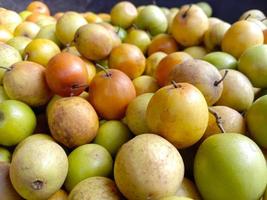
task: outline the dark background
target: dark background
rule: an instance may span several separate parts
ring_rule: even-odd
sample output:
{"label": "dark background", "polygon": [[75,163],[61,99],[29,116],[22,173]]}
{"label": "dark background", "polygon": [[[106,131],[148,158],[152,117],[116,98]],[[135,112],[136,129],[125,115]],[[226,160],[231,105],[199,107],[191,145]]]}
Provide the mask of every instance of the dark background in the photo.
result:
{"label": "dark background", "polygon": [[[213,15],[229,22],[235,22],[243,12],[249,9],[258,9],[262,10],[267,15],[267,0],[206,0],[211,4],[213,8],[214,13]],[[112,6],[118,2],[118,0],[43,0],[49,7],[53,13],[60,11],[65,11],[70,10],[84,12],[84,11],[105,12],[109,12]],[[26,8],[27,4],[31,2],[31,0],[0,0],[0,6],[6,8],[18,11],[22,11]],[[160,6],[173,7],[178,7],[184,4],[192,3],[202,1],[200,0],[157,0],[157,4]],[[136,5],[142,5],[151,4],[153,0],[129,0]]]}

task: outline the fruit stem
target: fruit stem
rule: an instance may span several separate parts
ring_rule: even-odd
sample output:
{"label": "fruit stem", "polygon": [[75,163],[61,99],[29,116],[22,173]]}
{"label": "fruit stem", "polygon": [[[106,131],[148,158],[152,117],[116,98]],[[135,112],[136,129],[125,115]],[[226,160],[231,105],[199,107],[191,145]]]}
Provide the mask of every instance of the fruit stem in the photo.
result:
{"label": "fruit stem", "polygon": [[5,69],[6,71],[10,71],[11,69],[7,67],[0,66],[1,69]]}
{"label": "fruit stem", "polygon": [[190,4],[187,10],[182,14],[182,18],[186,18],[188,13],[192,6],[192,4]]}
{"label": "fruit stem", "polygon": [[245,20],[247,20],[251,15],[252,14],[248,14],[244,19]]}
{"label": "fruit stem", "polygon": [[225,133],[225,130],[222,124],[222,120],[220,116],[219,116],[217,112],[216,112],[211,108],[209,106],[208,110],[209,108],[209,112],[213,114],[216,119],[216,122],[218,126],[222,133]]}
{"label": "fruit stem", "polygon": [[171,82],[175,89],[176,88],[180,88],[181,86],[173,80]]}
{"label": "fruit stem", "polygon": [[29,57],[29,53],[26,53],[24,57],[24,61],[27,61]]}
{"label": "fruit stem", "polygon": [[134,29],[138,29],[137,25],[136,24],[132,24],[132,26]]}
{"label": "fruit stem", "polygon": [[68,43],[67,42],[66,47],[67,52],[69,52],[70,48],[70,43]]}
{"label": "fruit stem", "polygon": [[218,86],[222,81],[223,83],[223,81],[228,73],[228,70],[225,70],[225,72],[223,76],[219,81],[215,81],[214,84],[214,86]]}
{"label": "fruit stem", "polygon": [[111,77],[111,73],[103,66],[98,63],[96,63],[96,66],[103,70],[106,74],[107,77]]}
{"label": "fruit stem", "polygon": [[267,17],[264,18],[260,20],[262,22],[266,20],[267,20]]}
{"label": "fruit stem", "polygon": [[116,32],[117,35],[120,31],[121,29],[121,27],[120,26],[119,26]]}

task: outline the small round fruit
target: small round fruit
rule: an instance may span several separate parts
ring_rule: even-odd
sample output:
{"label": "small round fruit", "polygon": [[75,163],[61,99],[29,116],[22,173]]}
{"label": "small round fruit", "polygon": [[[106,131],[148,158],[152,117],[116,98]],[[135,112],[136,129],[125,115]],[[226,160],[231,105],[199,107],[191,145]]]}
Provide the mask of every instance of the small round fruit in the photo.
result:
{"label": "small round fruit", "polygon": [[10,177],[12,184],[16,190],[23,198],[28,199],[47,199],[53,194],[61,188],[67,175],[68,169],[68,161],[67,156],[63,148],[55,142],[50,140],[34,140],[24,144],[16,153],[12,160],[10,167]]}
{"label": "small round fruit", "polygon": [[114,175],[115,181],[119,189],[127,199],[136,200],[158,199],[165,196],[174,195],[181,183],[184,175],[184,166],[183,161],[179,153],[175,147],[162,137],[152,134],[143,134],[138,136],[137,136],[122,146],[116,157],[114,168]]}
{"label": "small round fruit", "polygon": [[112,9],[110,15],[112,24],[119,26],[126,29],[126,28],[130,27],[133,23],[138,14],[136,7],[130,2],[124,1],[116,4]]}
{"label": "small round fruit", "polygon": [[3,162],[5,162],[10,163],[11,159],[11,154],[7,149],[0,146],[0,163]]}
{"label": "small round fruit", "polygon": [[[245,111],[252,105],[254,98],[254,94],[253,87],[251,83],[247,77],[245,75],[238,71],[230,69],[227,69],[228,72],[223,82],[223,90],[222,94],[220,98],[216,103],[216,105],[220,105],[227,106],[236,110],[240,112]],[[226,70],[222,70],[220,71],[221,75],[224,75]]]}
{"label": "small round fruit", "polygon": [[123,39],[124,43],[126,43],[131,44],[136,46],[145,54],[149,45],[151,42],[150,36],[146,31],[137,29],[130,29],[128,32],[128,33],[124,40]]}
{"label": "small round fruit", "polygon": [[68,174],[64,184],[67,190],[70,191],[79,183],[83,180],[90,177],[99,176],[104,176],[102,177],[108,176],[112,173],[113,163],[112,157],[111,156],[107,150],[103,147],[97,144],[86,144],[81,146],[80,146],[72,151],[68,156],[69,166]]}
{"label": "small round fruit", "polygon": [[196,5],[185,5],[183,6],[182,6],[178,13],[173,20],[171,31],[173,36],[179,44],[181,44],[186,47],[190,46],[199,45],[201,42],[203,38],[204,34],[208,29],[209,27],[208,18],[202,9]]}
{"label": "small round fruit", "polygon": [[7,100],[1,103],[0,104],[0,144],[6,146],[12,146],[17,144],[25,138],[32,134],[35,128],[36,124],[36,118],[34,113],[31,108],[27,105],[19,101],[15,100]]}
{"label": "small round fruit", "polygon": [[260,27],[259,27],[254,23],[246,20],[242,20],[236,22],[228,29],[223,38],[221,46],[222,50],[232,55],[237,58],[239,58],[246,49],[255,45],[262,44],[263,44],[264,39],[263,32]]}
{"label": "small round fruit", "polygon": [[48,39],[56,43],[59,47],[62,46],[61,42],[59,40],[56,35],[56,25],[54,24],[49,24],[51,25],[47,25],[43,27],[42,27],[36,36],[36,38],[39,38]]}
{"label": "small round fruit", "polygon": [[18,51],[19,51],[20,54],[23,55],[23,53],[26,47],[32,40],[30,38],[22,36],[18,36],[14,37],[12,39],[8,40],[6,44],[7,44],[13,47]]}
{"label": "small round fruit", "polygon": [[207,127],[208,123],[208,107],[205,99],[201,92],[197,88],[192,85],[188,83],[174,83],[160,89],[154,94],[149,103],[147,107],[146,116],[146,121],[149,128],[153,133],[158,134],[165,138],[172,143],[178,148],[183,148],[188,147],[196,143],[203,135]]}
{"label": "small round fruit", "polygon": [[53,41],[46,39],[42,39],[38,38],[40,39],[35,39],[30,42],[26,47],[23,54],[25,59],[26,57],[27,59],[27,60],[35,62],[44,66],[47,66],[48,63],[51,58],[57,54],[60,53],[60,49],[59,48]]}
{"label": "small round fruit", "polygon": [[162,11],[158,6],[153,5],[149,5],[147,6],[146,6],[139,12],[137,17],[135,21],[135,25],[139,28],[145,30],[147,30],[154,36],[158,34],[166,32],[166,31],[168,27],[168,22],[166,17]]}
{"label": "small round fruit", "polygon": [[45,77],[45,68],[37,63],[26,61],[22,61],[12,65],[12,68],[6,72],[3,78],[3,84],[6,92],[9,98],[21,101],[25,103],[30,106],[35,107],[45,105],[51,99],[52,93],[49,88],[46,82]]}
{"label": "small round fruit", "polygon": [[249,132],[251,136],[257,144],[266,149],[267,149],[267,143],[266,134],[267,136],[266,129],[266,125],[265,121],[267,114],[267,95],[265,95],[256,100],[249,109],[246,114],[246,120]]}
{"label": "small round fruit", "polygon": [[204,2],[198,2],[196,5],[200,7],[204,12],[207,16],[207,17],[211,17],[212,15],[212,7],[208,4],[210,3]]}
{"label": "small round fruit", "polygon": [[19,13],[19,14],[23,21],[25,21],[27,17],[31,15],[32,13],[33,12],[26,10],[24,10]]}
{"label": "small round fruit", "polygon": [[143,75],[134,79],[133,82],[136,92],[136,96],[138,96],[145,93],[152,93],[156,92],[159,88],[159,86],[155,78],[147,75]]}
{"label": "small round fruit", "polygon": [[146,61],[145,74],[151,76],[155,78],[155,72],[157,68],[159,63],[163,58],[167,56],[168,55],[162,52],[157,52],[152,54],[146,59]]}
{"label": "small round fruit", "polygon": [[79,52],[86,58],[90,60],[100,60],[106,58],[110,53],[113,47],[113,41],[111,36],[108,30],[102,26],[97,24],[88,24],[79,28],[75,34],[75,38],[74,39],[75,45]]}
{"label": "small round fruit", "polygon": [[186,197],[196,200],[201,200],[201,197],[197,188],[194,182],[193,182],[189,179],[184,177],[182,182],[179,188],[176,193],[176,196],[181,197]]}
{"label": "small round fruit", "polygon": [[94,64],[90,61],[84,58],[81,59],[85,62],[86,70],[87,68],[88,78],[88,84],[89,86],[92,80],[96,74],[96,68]]}
{"label": "small round fruit", "polygon": [[20,18],[19,14],[14,11],[10,10],[0,10],[0,25],[11,24],[11,23],[13,24],[17,24],[17,25],[21,23],[22,21],[21,16]]}
{"label": "small round fruit", "polygon": [[13,37],[12,33],[3,26],[0,25],[0,42],[4,42],[5,43],[12,38],[13,38]]}
{"label": "small round fruit", "polygon": [[44,2],[40,1],[35,1],[31,2],[27,7],[27,10],[34,13],[35,12],[46,15],[50,15],[50,12],[48,7]]}
{"label": "small round fruit", "polygon": [[68,196],[66,192],[63,190],[61,189],[59,190],[54,194],[50,197],[49,196],[48,200],[68,200]]}
{"label": "small round fruit", "polygon": [[95,138],[94,143],[98,144],[106,148],[114,158],[121,146],[129,140],[131,139],[131,133],[128,127],[120,121],[115,120],[111,120],[103,123],[100,127]]}
{"label": "small round fruit", "polygon": [[78,184],[71,192],[68,199],[71,200],[89,200],[87,199],[94,200],[119,200],[123,199],[116,185],[113,180],[103,177],[102,177],[96,176],[98,177],[93,177],[86,179]]}
{"label": "small round fruit", "polygon": [[[9,45],[2,43],[4,44],[0,44],[0,66],[6,68],[10,68],[11,65],[22,60],[20,53],[13,47]],[[2,81],[4,74],[6,70],[2,68],[0,68],[0,83],[2,83]]]}
{"label": "small round fruit", "polygon": [[9,174],[10,168],[10,164],[5,162],[0,162],[0,181],[1,185],[0,190],[0,195],[2,198],[3,196],[5,200],[22,200],[22,196],[21,198],[18,193],[15,190],[11,183]]}
{"label": "small round fruit", "polygon": [[130,101],[135,98],[136,92],[133,84],[129,77],[121,71],[114,69],[110,69],[103,71],[99,72],[93,79],[90,85],[90,91],[89,100],[100,116],[107,120],[111,120],[120,119],[124,117],[126,109]]}
{"label": "small round fruit", "polygon": [[221,125],[226,133],[235,133],[246,134],[246,123],[244,118],[240,113],[233,109],[229,107],[225,106],[213,106],[209,108],[211,109],[213,113],[209,112],[209,121],[208,126],[202,138],[202,140],[203,140],[210,136],[214,134],[222,133],[222,130],[220,130],[216,117],[214,114],[215,112],[218,115]]}
{"label": "small round fruit", "polygon": [[186,82],[191,84],[198,88],[202,93],[204,96],[206,100],[208,105],[212,105],[218,101],[222,94],[223,90],[223,85],[221,82],[223,74],[221,75],[217,69],[216,67],[205,61],[200,60],[196,59],[190,59],[180,64],[175,66],[171,73],[169,75],[168,79],[168,83],[171,83],[171,81],[182,82]]}
{"label": "small round fruit", "polygon": [[109,67],[112,68],[120,70],[126,74],[132,79],[136,78],[143,74],[143,73],[145,69],[145,62],[146,60],[143,54],[139,48],[133,45],[129,44],[122,44],[112,50],[109,59]]}
{"label": "small round fruit", "polygon": [[158,65],[155,72],[155,76],[160,87],[167,85],[169,80],[168,79],[169,75],[171,72],[175,67],[177,65],[189,59],[192,59],[192,57],[188,54],[184,52],[176,52],[168,55],[161,60]]}
{"label": "small round fruit", "polygon": [[47,65],[45,74],[48,85],[53,92],[61,96],[76,96],[82,93],[88,85],[88,73],[84,61],[79,57],[66,52],[63,52],[56,55],[51,59]]}
{"label": "small round fruit", "polygon": [[84,17],[88,23],[100,23],[104,21],[96,14],[92,12],[87,12],[83,14]]}
{"label": "small round fruit", "polygon": [[153,53],[158,52],[160,51],[165,53],[168,54],[178,51],[178,45],[173,37],[167,34],[160,34],[153,38],[153,39],[149,45],[148,48],[148,56],[149,56]]}
{"label": "small round fruit", "polygon": [[266,161],[262,152],[255,142],[243,135],[234,133],[229,133],[225,134],[216,134],[206,139],[200,146],[197,152],[194,162],[194,175],[197,186],[203,199],[210,200],[214,199],[218,200],[235,199],[249,200],[252,199],[260,199],[264,192],[267,182],[267,174]]}
{"label": "small round fruit", "polygon": [[248,18],[252,18],[260,20],[262,20],[266,18],[265,14],[261,11],[257,9],[251,9],[249,10],[248,10],[241,15],[240,20],[244,20]]}
{"label": "small round fruit", "polygon": [[238,70],[245,74],[250,80],[254,87],[265,88],[267,87],[267,45],[258,45],[249,48],[243,53],[239,60],[238,66]]}
{"label": "small round fruit", "polygon": [[222,69],[235,69],[237,66],[237,61],[235,57],[234,57],[230,54],[224,52],[218,51],[216,52],[212,52],[204,56],[202,59],[214,65],[217,69],[221,70]]}
{"label": "small round fruit", "polygon": [[61,98],[57,100],[52,104],[50,109],[48,113],[48,123],[51,133],[55,140],[61,143],[70,148],[76,147],[90,142],[95,138],[99,125],[98,121],[98,117],[94,109],[89,102],[80,97],[68,97],[64,98]]}
{"label": "small round fruit", "polygon": [[202,59],[207,53],[207,51],[204,47],[200,46],[194,46],[190,47],[186,47],[188,48],[184,49],[184,53],[185,52],[192,56],[193,58],[198,59]]}
{"label": "small round fruit", "polygon": [[15,30],[14,31],[14,36],[22,36],[27,37],[31,39],[35,38],[38,33],[40,29],[40,27],[36,24],[32,22],[26,21],[23,22],[17,26]]}
{"label": "small round fruit", "polygon": [[86,24],[87,24],[87,22],[85,18],[81,15],[75,12],[65,12],[62,17],[59,18],[56,25],[56,35],[62,44],[67,45],[71,44],[73,42],[76,31],[82,26]]}
{"label": "small round fruit", "polygon": [[152,93],[147,93],[139,96],[132,100],[129,104],[126,111],[126,122],[131,131],[136,135],[147,133],[150,131],[147,125],[146,120],[146,113],[148,104],[154,94]]}

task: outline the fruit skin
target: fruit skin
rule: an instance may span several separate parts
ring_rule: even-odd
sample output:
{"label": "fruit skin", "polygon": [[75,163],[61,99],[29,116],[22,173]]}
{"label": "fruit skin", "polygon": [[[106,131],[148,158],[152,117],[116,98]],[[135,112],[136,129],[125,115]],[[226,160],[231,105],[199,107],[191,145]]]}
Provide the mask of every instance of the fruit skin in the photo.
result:
{"label": "fruit skin", "polygon": [[212,64],[218,69],[236,69],[237,67],[237,61],[235,57],[234,57],[230,54],[224,52],[218,51],[214,52],[212,52],[204,56],[202,59]]}
{"label": "fruit skin", "polygon": [[47,25],[43,27],[42,27],[36,36],[36,38],[39,38],[48,39],[54,42],[60,47],[62,46],[61,42],[59,40],[56,35],[56,25],[54,24],[49,24],[51,25]]}
{"label": "fruit skin", "polygon": [[23,198],[31,200],[47,199],[58,190],[60,189],[63,184],[67,174],[68,168],[68,163],[67,156],[62,147],[56,143],[52,141],[48,140],[34,140],[29,143],[25,143],[16,153],[12,160],[10,168],[10,177],[12,184],[16,190]]}
{"label": "fruit skin", "polygon": [[131,139],[132,135],[129,129],[125,124],[120,121],[115,120],[111,120],[103,123],[99,128],[96,136],[93,142],[102,146],[107,149],[112,156],[115,157],[120,147],[129,140]]}
{"label": "fruit skin", "polygon": [[0,163],[3,162],[5,162],[10,163],[11,159],[11,153],[6,149],[0,146]]}
{"label": "fruit skin", "polygon": [[48,66],[47,65],[50,59],[60,52],[60,50],[58,46],[52,41],[48,39],[37,38],[37,39],[32,40],[26,47],[23,54],[24,58],[27,56],[27,60],[32,61],[44,66]]}
{"label": "fruit skin", "polygon": [[249,15],[249,18],[253,18],[256,19],[261,20],[265,19],[265,16],[263,12],[257,9],[250,9],[252,10],[248,10],[241,15],[240,20],[244,20],[244,19],[248,18]]}
{"label": "fruit skin", "polygon": [[162,88],[157,91],[151,99],[148,105],[146,113],[146,121],[149,128],[153,133],[160,135],[165,138],[173,144],[178,148],[183,148],[188,147],[196,143],[203,135],[207,127],[208,123],[208,107],[205,99],[201,92],[197,88],[192,85],[188,83],[176,83],[176,85],[169,85]]}
{"label": "fruit skin", "polygon": [[16,100],[6,100],[0,104],[0,144],[6,146],[12,146],[17,144],[25,138],[32,134],[35,128],[36,124],[36,118],[34,113],[30,107],[24,103],[21,102]]}
{"label": "fruit skin", "polygon": [[68,156],[69,166],[68,174],[64,184],[67,191],[71,191],[76,185],[85,179],[91,177],[97,176],[101,176],[105,177],[111,175],[113,167],[113,161],[111,156],[107,150],[103,147],[97,144],[87,144],[80,146],[72,151]]}
{"label": "fruit skin", "polygon": [[166,32],[166,31],[168,27],[168,22],[166,17],[162,11],[161,12],[160,8],[154,5],[150,5],[146,6],[139,12],[137,17],[135,21],[136,26],[141,29],[146,30],[147,30],[154,36],[158,34]]}
{"label": "fruit skin", "polygon": [[127,28],[132,25],[132,24],[137,16],[138,15],[136,7],[130,2],[129,2],[123,1],[125,2],[120,2],[115,5],[112,9],[110,15],[112,24],[119,26],[126,29]]}
{"label": "fruit skin", "polygon": [[8,40],[6,44],[7,44],[13,47],[17,50],[18,50],[21,55],[23,55],[24,50],[28,44],[32,41],[31,39],[23,36],[19,36],[15,37],[11,38],[13,39]]}
{"label": "fruit skin", "polygon": [[125,43],[132,44],[136,46],[145,54],[149,45],[151,42],[150,35],[145,31],[137,29],[130,29],[127,35],[123,41]]}
{"label": "fruit skin", "polygon": [[266,161],[259,147],[249,138],[240,134],[232,133],[228,133],[226,134],[216,134],[206,139],[200,146],[197,152],[194,162],[194,175],[196,183],[201,194],[204,199],[209,200],[214,199],[218,200],[233,199],[241,199],[243,200],[258,199],[263,195],[267,182],[267,174]]}
{"label": "fruit skin", "polygon": [[48,123],[51,133],[55,140],[61,143],[70,148],[78,146],[91,142],[95,138],[99,125],[98,121],[98,117],[93,107],[87,101],[80,97],[67,97],[56,100],[53,104],[48,114]]}
{"label": "fruit skin", "polygon": [[[0,66],[8,68],[13,64],[22,60],[20,53],[14,48],[12,46],[5,44],[0,44]],[[0,83],[2,83],[2,81],[4,74],[6,70],[1,68],[0,71]]]}
{"label": "fruit skin", "polygon": [[207,62],[201,60],[195,59],[189,59],[178,65],[176,65],[169,75],[168,79],[168,83],[171,83],[171,81],[182,82],[186,82],[191,84],[198,88],[201,91],[205,98],[209,106],[212,105],[218,101],[222,94],[223,90],[223,85],[222,83],[218,84],[215,83],[223,78],[222,77],[222,76],[219,72],[214,66]]}
{"label": "fruit skin", "polygon": [[227,31],[224,35],[221,45],[221,47],[223,51],[232,55],[237,58],[239,58],[246,49],[255,45],[262,44],[263,44],[264,38],[262,30],[255,23],[247,21],[248,20],[242,20],[234,23]]}
{"label": "fruit skin", "polygon": [[0,162],[0,195],[2,198],[3,196],[5,200],[22,200],[22,199],[19,195],[15,190],[12,185],[12,184],[10,180],[9,174],[10,164],[5,162]]}
{"label": "fruit skin", "polygon": [[181,197],[186,197],[191,198],[195,200],[201,200],[201,197],[198,190],[197,189],[197,188],[194,183],[195,182],[193,182],[189,179],[184,177],[184,178],[179,188],[176,193],[176,196]]}
{"label": "fruit skin", "polygon": [[25,103],[30,106],[35,107],[45,105],[51,99],[52,93],[47,84],[45,78],[45,68],[41,65],[32,62],[26,61],[22,61],[12,65],[12,69],[6,72],[3,79],[3,84],[6,92],[9,98],[21,101]]}
{"label": "fruit skin", "polygon": [[26,21],[23,22],[17,26],[15,30],[14,31],[14,36],[22,36],[27,37],[31,39],[35,38],[38,33],[40,29],[40,27],[36,24],[32,22]]}
{"label": "fruit skin", "polygon": [[75,12],[67,12],[63,14],[63,16],[58,19],[56,26],[56,35],[60,41],[61,43],[65,45],[70,44],[73,42],[76,31],[82,26],[86,24],[87,24],[87,22],[85,18],[81,15]]}
{"label": "fruit skin", "polygon": [[204,47],[200,46],[191,46],[193,47],[189,47],[185,49],[184,48],[184,52],[188,53],[190,55],[194,58],[197,59],[201,59],[207,54],[207,50]]}
{"label": "fruit skin", "polygon": [[146,112],[148,104],[154,94],[152,93],[147,93],[139,96],[138,96],[130,102],[127,108],[126,113],[126,121],[128,126],[132,132],[136,135],[137,135],[150,132],[146,122]]}
{"label": "fruit skin", "polygon": [[175,147],[162,137],[152,134],[144,134],[137,136],[122,146],[117,155],[114,166],[114,177],[117,185],[120,190],[127,199],[136,200],[158,199],[159,198],[170,195],[174,195],[181,182],[184,175],[184,166],[183,161],[179,153]]}
{"label": "fruit skin", "polygon": [[159,88],[159,86],[155,78],[147,75],[143,75],[134,79],[133,82],[136,92],[136,96],[138,96],[145,93],[151,93],[156,92]]}
{"label": "fruit skin", "polygon": [[90,85],[90,90],[89,101],[93,106],[101,117],[108,120],[115,120],[123,118],[125,114],[126,109],[130,101],[136,97],[136,94],[134,86],[132,82],[128,76],[122,72],[118,70],[114,69],[107,69],[109,70],[99,72],[93,79]]}
{"label": "fruit skin", "polygon": [[45,73],[46,80],[49,87],[54,93],[64,97],[71,96],[76,96],[82,93],[88,85],[88,73],[84,61],[79,57],[66,52],[61,52],[50,59],[47,65]]}
{"label": "fruit skin", "polygon": [[5,43],[12,38],[13,38],[13,36],[11,32],[6,28],[5,27],[0,25],[0,42],[4,42]]}
{"label": "fruit skin", "polygon": [[267,45],[258,45],[247,49],[242,55],[239,60],[238,66],[238,70],[245,74],[250,80],[254,87],[265,88],[267,87],[267,79],[266,81],[267,73]]}
{"label": "fruit skin", "polygon": [[104,177],[96,176],[97,177],[93,177],[86,179],[78,184],[71,192],[68,199],[71,200],[89,200],[87,199],[96,200],[119,200],[123,199],[113,180]]}
{"label": "fruit skin", "polygon": [[169,54],[178,51],[178,45],[173,37],[167,34],[160,34],[156,36],[155,36],[151,42],[148,47],[148,56],[156,52],[163,52],[167,54]]}
{"label": "fruit skin", "polygon": [[[253,87],[251,83],[247,77],[245,75],[238,71],[230,69],[227,69],[228,72],[223,82],[223,90],[222,94],[220,98],[216,103],[216,105],[220,105],[227,106],[236,110],[240,112],[245,111],[252,105],[254,98],[254,94]],[[224,70],[220,70],[221,75],[225,74],[225,68]]]}
{"label": "fruit skin", "polygon": [[174,196],[171,196],[162,198],[158,199],[160,200],[193,200],[193,199],[186,197],[180,197]]}
{"label": "fruit skin", "polygon": [[0,13],[0,24],[2,25],[9,24],[13,23],[11,24],[17,24],[17,25],[21,23],[22,21],[21,16],[20,18],[19,14],[14,11],[10,10],[1,10]]}
{"label": "fruit skin", "polygon": [[266,129],[267,128],[266,124],[267,108],[267,95],[264,95],[255,101],[249,109],[246,114],[246,120],[249,132],[251,136],[257,144],[266,149],[267,149]]}
{"label": "fruit skin", "polygon": [[184,52],[176,52],[172,53],[163,58],[159,63],[155,71],[155,78],[156,78],[158,83],[160,87],[167,85],[169,80],[168,79],[171,72],[175,67],[177,65],[189,59],[192,59],[192,57],[188,54]]}
{"label": "fruit skin", "polygon": [[111,68],[120,70],[126,74],[132,79],[134,79],[142,75],[145,69],[146,59],[140,49],[134,45],[128,44],[121,44],[112,50],[109,59],[109,67]]}
{"label": "fruit skin", "polygon": [[[209,108],[220,117],[222,127],[223,127],[226,133],[229,132],[235,133],[246,134],[246,125],[245,120],[241,114],[235,110],[229,107],[225,106],[213,106]],[[203,140],[210,136],[214,134],[222,133],[222,132],[218,126],[215,116],[210,111],[209,116],[209,121],[208,126],[202,138],[202,140]]]}
{"label": "fruit skin", "polygon": [[211,17],[212,15],[212,7],[206,2],[198,2],[196,5],[200,7],[204,12],[207,16],[207,17]]}
{"label": "fruit skin", "polygon": [[203,38],[204,34],[208,29],[209,28],[208,19],[206,15],[202,9],[196,5],[185,5],[183,6],[182,6],[178,13],[173,20],[171,31],[173,36],[179,44],[180,44],[186,47],[192,46],[200,44]]}
{"label": "fruit skin", "polygon": [[96,24],[86,24],[88,25],[81,26],[76,32],[74,38],[75,45],[79,52],[86,58],[90,60],[100,60],[106,58],[110,53],[112,49],[113,45],[112,39],[110,34],[107,29],[100,25]]}
{"label": "fruit skin", "polygon": [[35,1],[31,2],[27,7],[27,10],[31,12],[36,12],[41,14],[48,15],[49,17],[50,13],[49,9],[46,4],[40,1]]}
{"label": "fruit skin", "polygon": [[146,59],[146,61],[145,74],[151,76],[155,78],[155,72],[159,63],[163,58],[167,56],[168,55],[162,52],[157,52],[152,54]]}
{"label": "fruit skin", "polygon": [[68,196],[66,192],[63,190],[61,189],[59,190],[54,194],[50,197],[49,198],[48,200],[68,200]]}
{"label": "fruit skin", "polygon": [[0,103],[2,103],[4,101],[9,99],[9,98],[6,93],[3,86],[0,86]]}

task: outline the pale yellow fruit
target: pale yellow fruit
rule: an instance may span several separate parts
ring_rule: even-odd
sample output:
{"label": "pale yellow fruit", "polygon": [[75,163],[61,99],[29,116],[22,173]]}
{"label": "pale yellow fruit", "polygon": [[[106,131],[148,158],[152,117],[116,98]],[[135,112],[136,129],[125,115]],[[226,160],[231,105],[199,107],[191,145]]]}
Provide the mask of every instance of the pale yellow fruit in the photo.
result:
{"label": "pale yellow fruit", "polygon": [[184,178],[179,188],[176,193],[176,196],[181,197],[186,197],[196,200],[201,200],[201,197],[199,193],[195,184],[189,179],[184,177]]}
{"label": "pale yellow fruit", "polygon": [[156,52],[152,54],[146,59],[146,61],[145,74],[150,76],[155,77],[155,72],[157,67],[159,63],[163,58],[167,56],[167,54],[162,52]]}
{"label": "pale yellow fruit", "polygon": [[260,27],[255,24],[255,23],[245,20],[240,20],[242,21],[235,22],[227,31],[224,35],[221,45],[223,51],[229,53],[234,56],[234,57],[239,58],[244,51],[248,48],[255,45],[262,44],[263,44],[264,40],[264,37],[263,32]]}
{"label": "pale yellow fruit", "polygon": [[136,96],[146,93],[152,93],[156,92],[159,88],[159,86],[155,78],[147,75],[143,75],[138,77],[133,80],[133,84],[135,88],[136,92]]}

